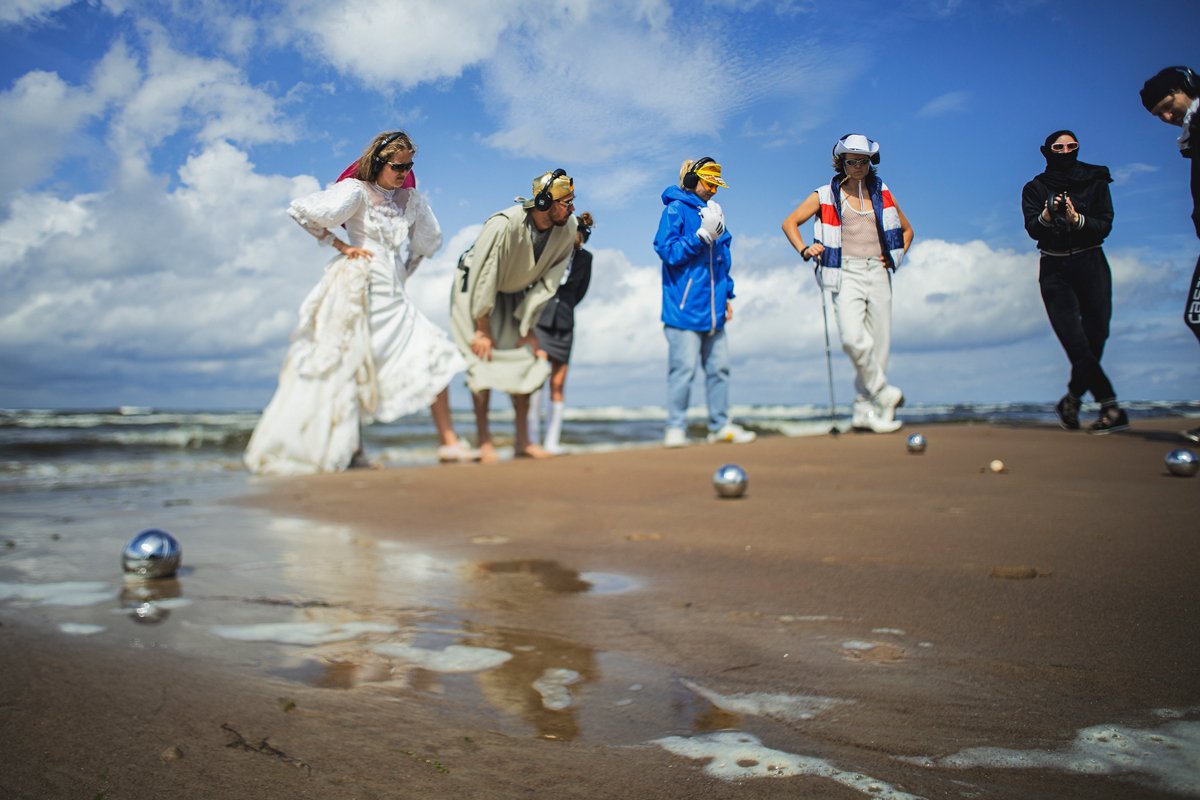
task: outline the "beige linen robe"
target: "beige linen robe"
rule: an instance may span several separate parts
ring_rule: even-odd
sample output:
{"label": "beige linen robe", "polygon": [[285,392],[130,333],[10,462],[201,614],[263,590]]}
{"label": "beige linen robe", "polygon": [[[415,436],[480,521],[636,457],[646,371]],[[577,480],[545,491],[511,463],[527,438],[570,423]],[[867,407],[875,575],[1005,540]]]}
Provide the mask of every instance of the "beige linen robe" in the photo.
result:
{"label": "beige linen robe", "polygon": [[[552,228],[540,258],[534,261],[532,236],[526,222],[528,212],[519,204],[490,216],[473,245],[460,259],[451,294],[451,332],[467,363],[467,383],[472,392],[494,389],[514,394],[529,394],[537,390],[549,375],[550,367],[546,359],[537,359],[528,347],[515,347],[519,338],[528,335],[546,305],[554,296],[574,252],[576,221],[573,215],[564,226]],[[481,361],[470,348],[475,332],[475,320],[489,314],[494,348],[491,361]]]}

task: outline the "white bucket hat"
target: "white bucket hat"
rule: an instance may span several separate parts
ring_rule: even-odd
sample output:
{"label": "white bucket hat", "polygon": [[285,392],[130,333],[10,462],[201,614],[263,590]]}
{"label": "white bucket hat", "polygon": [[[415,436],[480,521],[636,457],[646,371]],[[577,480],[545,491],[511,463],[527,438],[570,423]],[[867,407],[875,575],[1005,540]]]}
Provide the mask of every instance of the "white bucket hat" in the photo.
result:
{"label": "white bucket hat", "polygon": [[878,143],[861,134],[847,134],[839,139],[834,148],[833,153],[836,158],[844,154],[863,154],[871,157],[873,163],[878,163],[878,156],[880,147]]}

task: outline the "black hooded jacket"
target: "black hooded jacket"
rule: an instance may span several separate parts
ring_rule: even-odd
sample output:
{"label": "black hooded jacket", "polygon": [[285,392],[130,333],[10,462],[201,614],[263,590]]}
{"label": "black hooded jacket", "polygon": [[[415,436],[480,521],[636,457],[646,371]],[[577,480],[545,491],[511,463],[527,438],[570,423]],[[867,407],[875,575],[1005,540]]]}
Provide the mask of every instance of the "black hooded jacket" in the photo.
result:
{"label": "black hooded jacket", "polygon": [[[1062,133],[1070,131],[1059,131],[1047,138],[1047,145],[1041,149],[1047,160],[1047,169],[1025,185],[1022,194],[1022,207],[1026,231],[1038,244],[1039,249],[1063,253],[1068,253],[1102,244],[1111,231],[1114,213],[1108,184],[1113,180],[1107,167],[1076,161],[1078,151],[1068,154],[1059,154],[1051,152],[1048,145]],[[1083,214],[1084,222],[1083,228],[1046,226],[1039,219],[1049,197],[1066,191],[1078,213]]]}

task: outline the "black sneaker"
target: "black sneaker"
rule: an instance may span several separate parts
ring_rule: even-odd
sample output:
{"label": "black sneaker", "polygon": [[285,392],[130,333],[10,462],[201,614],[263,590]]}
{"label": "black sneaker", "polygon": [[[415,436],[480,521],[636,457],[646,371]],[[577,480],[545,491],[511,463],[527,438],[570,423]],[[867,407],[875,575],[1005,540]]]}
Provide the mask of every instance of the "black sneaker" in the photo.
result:
{"label": "black sneaker", "polygon": [[1101,435],[1128,430],[1130,426],[1126,413],[1118,407],[1113,407],[1102,409],[1099,420],[1088,428],[1088,433]]}
{"label": "black sneaker", "polygon": [[1060,427],[1066,430],[1077,430],[1080,428],[1079,413],[1081,405],[1081,401],[1070,394],[1065,394],[1055,406],[1055,410],[1059,420]]}

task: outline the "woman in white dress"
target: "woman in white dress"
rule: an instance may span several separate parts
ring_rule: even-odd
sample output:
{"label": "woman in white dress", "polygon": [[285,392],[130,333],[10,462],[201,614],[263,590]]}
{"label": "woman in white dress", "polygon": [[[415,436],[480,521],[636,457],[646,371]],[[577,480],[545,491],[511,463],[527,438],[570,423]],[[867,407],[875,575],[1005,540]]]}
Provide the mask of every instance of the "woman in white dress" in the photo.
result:
{"label": "woman in white dress", "polygon": [[[243,457],[251,473],[289,475],[342,470],[362,460],[360,425],[374,421],[389,422],[429,406],[439,435],[439,461],[464,461],[477,456],[457,438],[451,423],[447,384],[466,365],[454,343],[413,305],[404,284],[422,259],[435,253],[442,243],[441,229],[427,201],[416,189],[403,186],[411,170],[416,147],[403,131],[379,133],[359,158],[353,178],[292,202],[287,212],[318,241],[339,251],[327,265],[322,279],[303,301],[275,395],[264,411]],[[332,232],[344,224],[349,242]]]}

